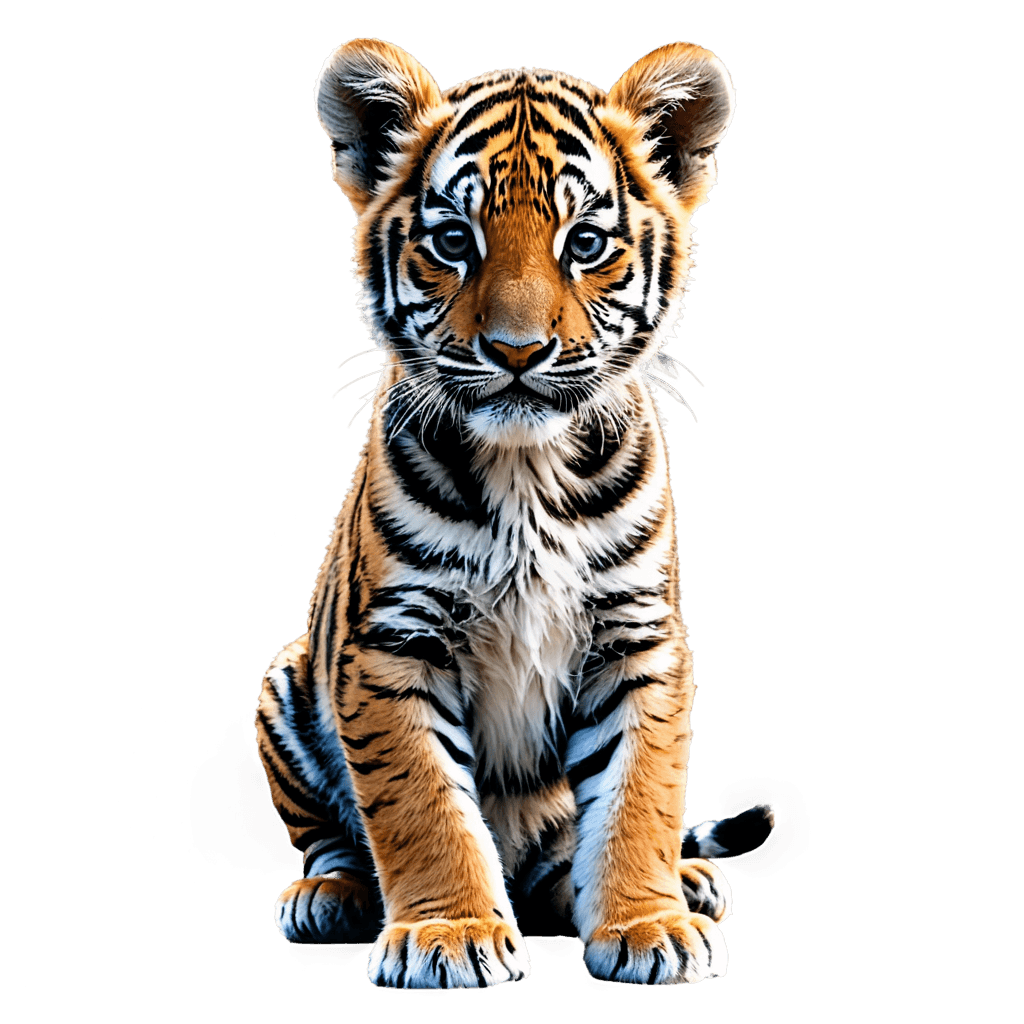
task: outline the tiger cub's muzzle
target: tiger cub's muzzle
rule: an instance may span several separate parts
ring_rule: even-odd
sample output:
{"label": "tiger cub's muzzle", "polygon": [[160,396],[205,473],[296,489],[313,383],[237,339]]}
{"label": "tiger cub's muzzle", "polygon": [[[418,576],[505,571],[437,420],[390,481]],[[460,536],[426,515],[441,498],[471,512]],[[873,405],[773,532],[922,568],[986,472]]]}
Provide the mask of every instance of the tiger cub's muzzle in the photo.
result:
{"label": "tiger cub's muzzle", "polygon": [[510,372],[517,376],[545,361],[554,351],[558,343],[556,338],[552,338],[546,344],[540,341],[519,345],[515,345],[502,341],[487,339],[482,333],[479,337],[480,352],[490,361],[501,370]]}

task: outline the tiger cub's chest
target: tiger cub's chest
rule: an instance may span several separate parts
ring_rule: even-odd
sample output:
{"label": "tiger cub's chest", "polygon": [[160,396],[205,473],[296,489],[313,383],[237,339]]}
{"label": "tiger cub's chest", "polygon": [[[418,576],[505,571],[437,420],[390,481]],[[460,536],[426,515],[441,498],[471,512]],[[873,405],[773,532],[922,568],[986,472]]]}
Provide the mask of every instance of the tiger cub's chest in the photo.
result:
{"label": "tiger cub's chest", "polygon": [[569,582],[552,585],[536,577],[513,587],[500,599],[467,623],[464,645],[458,659],[462,682],[472,708],[474,746],[482,791],[502,793],[528,792],[560,775],[557,753],[562,706],[575,690],[592,620],[584,606],[582,586]]}
{"label": "tiger cub's chest", "polygon": [[[621,589],[625,577],[607,581],[600,575],[610,553],[625,545],[638,521],[648,517],[658,487],[649,494],[642,485],[654,472],[640,473],[627,436],[598,472],[584,480],[570,467],[566,453],[554,444],[524,453],[512,450],[468,460],[475,480],[477,508],[486,511],[483,520],[466,517],[460,523],[418,520],[413,529],[423,546],[450,551],[449,566],[431,581],[449,592],[468,613],[460,616],[455,654],[460,682],[471,710],[473,742],[481,793],[513,794],[533,791],[561,776],[563,710],[579,689],[581,667],[593,639],[593,601],[611,584]],[[435,485],[446,484],[450,500],[474,489],[436,466]]]}
{"label": "tiger cub's chest", "polygon": [[489,571],[467,581],[469,593],[466,598],[473,611],[464,625],[464,639],[457,657],[461,681],[472,710],[474,748],[481,794],[529,792],[560,773],[557,756],[563,704],[574,693],[593,624],[585,600],[593,585],[587,562],[586,530],[552,518],[545,508],[553,495],[560,495],[558,460],[535,453],[528,459],[499,459],[486,468],[483,484],[492,519]]}

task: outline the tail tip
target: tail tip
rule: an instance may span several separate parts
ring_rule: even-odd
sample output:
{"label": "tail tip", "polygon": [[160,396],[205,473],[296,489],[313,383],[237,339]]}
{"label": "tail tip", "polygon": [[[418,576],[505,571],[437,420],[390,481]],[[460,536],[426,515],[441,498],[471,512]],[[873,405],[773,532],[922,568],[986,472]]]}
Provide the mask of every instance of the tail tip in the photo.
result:
{"label": "tail tip", "polygon": [[729,855],[734,856],[759,848],[767,839],[774,827],[774,817],[771,807],[765,803],[751,808],[734,817],[721,822],[715,830],[715,841],[729,850]]}

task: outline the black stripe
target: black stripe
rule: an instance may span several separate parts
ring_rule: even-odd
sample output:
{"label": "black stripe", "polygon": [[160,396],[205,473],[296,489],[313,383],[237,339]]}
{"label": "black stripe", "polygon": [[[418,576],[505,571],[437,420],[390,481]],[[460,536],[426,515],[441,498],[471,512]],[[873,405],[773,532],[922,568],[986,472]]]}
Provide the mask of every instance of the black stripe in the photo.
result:
{"label": "black stripe", "polygon": [[360,530],[362,515],[362,503],[368,475],[368,469],[364,461],[362,477],[354,503],[348,533],[350,550],[349,554],[348,599],[346,611],[347,622],[353,629],[357,626],[360,616],[360,608],[362,593],[359,566],[361,553]]}
{"label": "black stripe", "polygon": [[475,972],[478,979],[478,986],[482,988],[486,987],[486,981],[480,966],[479,957],[473,940],[466,940],[466,950]]}
{"label": "black stripe", "polygon": [[642,308],[646,307],[653,276],[654,230],[649,223],[645,221],[638,248],[644,275],[642,297]]}
{"label": "black stripe", "polygon": [[598,416],[587,424],[585,433],[579,439],[580,448],[576,455],[567,462],[567,466],[581,479],[590,478],[602,470],[621,447],[621,436]]}
{"label": "black stripe", "polygon": [[383,303],[385,281],[384,248],[378,237],[382,220],[380,216],[373,221],[366,236],[367,240],[365,252],[369,269],[368,278],[371,291],[375,298],[375,309],[382,318],[385,314]]}
{"label": "black stripe", "polygon": [[410,933],[406,932],[402,939],[399,957],[400,965],[399,973],[396,979],[396,987],[401,988],[405,987],[405,980],[408,963],[408,946]]}
{"label": "black stripe", "polygon": [[510,88],[493,93],[479,101],[467,110],[459,119],[452,131],[452,137],[457,136],[470,124],[481,116],[488,110],[501,103],[511,100],[515,97],[515,92]]}
{"label": "black stripe", "polygon": [[381,809],[392,806],[398,802],[397,799],[390,800],[379,798],[366,807],[361,806],[360,810],[364,813],[367,818],[373,818]]}
{"label": "black stripe", "polygon": [[364,736],[357,738],[350,738],[341,733],[341,738],[347,747],[354,749],[363,749],[373,740],[383,736],[388,735],[388,731],[379,731],[365,734]]}
{"label": "black stripe", "polygon": [[284,795],[301,810],[322,820],[330,819],[330,813],[326,805],[315,797],[301,789],[283,775],[265,751],[260,751],[263,755],[262,759],[268,773],[272,775],[275,782]]}
{"label": "black stripe", "polygon": [[676,950],[676,954],[679,958],[679,967],[680,973],[686,970],[689,966],[692,956],[689,950],[683,945],[682,940],[678,938],[670,932],[669,935],[669,940],[672,944],[672,948]]}
{"label": "black stripe", "polygon": [[673,282],[676,253],[675,238],[671,226],[665,225],[665,234],[663,240],[663,250],[659,266],[658,286],[661,295],[660,303],[663,309],[668,306],[668,294],[671,289]]}
{"label": "black stripe", "polygon": [[653,517],[651,522],[640,525],[622,541],[603,553],[589,555],[588,564],[593,571],[604,571],[610,568],[621,565],[644,553],[659,534],[662,524],[663,509],[656,509],[651,512]]}
{"label": "black stripe", "polygon": [[624,934],[620,939],[619,956],[611,974],[613,980],[624,966],[628,963],[629,955],[629,950],[626,938]]}
{"label": "black stripe", "polygon": [[262,707],[257,713],[257,726],[262,728],[270,741],[273,751],[285,765],[294,777],[302,780],[310,785],[314,785],[313,780],[307,779],[295,756],[286,744],[283,737],[270,721]]}
{"label": "black stripe", "polygon": [[453,192],[464,178],[476,177],[480,177],[480,169],[475,161],[469,160],[460,167],[447,181],[445,185],[446,191]]}
{"label": "black stripe", "polygon": [[664,591],[659,588],[640,588],[629,591],[609,592],[601,597],[592,599],[587,602],[587,606],[596,611],[604,611],[613,609],[624,605],[636,603],[638,598],[649,597],[664,598]]}
{"label": "black stripe", "polygon": [[[636,325],[636,333],[616,349],[609,358],[609,365],[628,367],[635,361],[635,357],[647,347],[650,341],[650,333],[653,329],[653,323],[648,320],[644,307],[639,305],[630,305],[619,301],[607,295],[604,300],[608,307],[622,313],[624,317],[632,320]],[[644,286],[645,292],[649,290],[649,279]]]}
{"label": "black stripe", "polygon": [[611,254],[600,263],[581,267],[582,272],[586,274],[590,274],[604,271],[615,263],[625,254],[626,250],[621,248],[615,248]]}
{"label": "black stripe", "polygon": [[[399,480],[399,485],[404,493],[418,504],[446,519],[456,522],[470,521],[481,527],[486,521],[486,511],[479,502],[471,503],[465,500],[460,490],[460,499],[453,499],[442,494],[438,487],[424,475],[414,464],[410,447],[416,443],[412,438],[413,432],[420,433],[416,428],[419,424],[412,424],[413,430],[406,438],[399,438],[387,448],[389,463]],[[385,416],[386,429],[400,413],[399,406],[390,406]],[[474,497],[481,495],[481,489],[474,479]],[[433,453],[424,446],[420,450],[433,459]]]}
{"label": "black stripe", "polygon": [[340,836],[332,840],[328,840],[326,844],[316,851],[310,859],[304,863],[304,878],[323,873],[322,871],[313,871],[314,866],[324,857],[343,851],[348,852],[356,852],[352,847],[349,840]]}
{"label": "black stripe", "polygon": [[490,80],[477,82],[466,86],[456,87],[445,94],[445,98],[454,104],[460,102],[469,96],[487,87],[493,86],[495,80],[489,79]]}
{"label": "black stripe", "polygon": [[612,290],[624,290],[635,279],[635,271],[631,262],[623,277],[617,281],[606,286]]}
{"label": "black stripe", "polygon": [[[310,609],[308,620],[307,666],[312,668],[312,662],[319,648],[319,642],[326,608],[324,600],[320,600],[318,595],[315,603]],[[327,587],[331,586],[328,581]]]}
{"label": "black stripe", "polygon": [[461,572],[476,569],[476,565],[461,554],[458,548],[439,550],[417,542],[416,533],[403,529],[394,518],[377,505],[372,505],[371,510],[373,525],[390,553],[407,564],[418,568],[453,569]]}
{"label": "black stripe", "polygon": [[[338,587],[332,584],[330,599],[327,606],[324,627],[324,662],[326,677],[330,682],[334,660],[334,637],[336,605],[340,597]],[[310,650],[315,650],[311,646]]]}
{"label": "black stripe", "polygon": [[452,115],[435,127],[431,136],[422,147],[419,158],[414,165],[404,185],[402,194],[406,196],[418,196],[422,190],[425,171],[429,158],[438,144],[445,130],[452,120]]}
{"label": "black stripe", "polygon": [[579,518],[574,506],[565,507],[550,497],[542,490],[538,489],[535,493],[537,500],[548,516],[560,522],[569,522]]}
{"label": "black stripe", "polygon": [[600,748],[589,755],[569,770],[567,774],[570,785],[574,790],[585,780],[604,771],[608,766],[613,755],[622,739],[622,733],[617,733]]}
{"label": "black stripe", "polygon": [[452,668],[454,661],[447,640],[433,632],[413,632],[382,626],[374,626],[359,635],[358,642],[364,648],[380,650],[396,657],[407,658],[423,661],[440,670],[446,671]]}
{"label": "black stripe", "polygon": [[564,118],[569,121],[591,142],[596,141],[589,125],[578,107],[570,103],[562,96],[554,92],[544,92],[528,86],[526,92],[527,97],[532,100],[543,102],[555,107]]}
{"label": "black stripe", "polygon": [[573,136],[561,129],[555,130],[556,147],[559,152],[567,156],[589,158],[589,151]]}
{"label": "black stripe", "polygon": [[338,825],[334,823],[322,824],[317,827],[311,828],[302,835],[292,840],[292,845],[300,851],[306,851],[314,842],[331,837],[337,834],[338,830]]}
{"label": "black stripe", "polygon": [[476,154],[483,150],[489,141],[504,132],[511,131],[515,125],[517,116],[516,110],[512,109],[505,117],[480,130],[464,139],[454,153],[454,157]]}
{"label": "black stripe", "polygon": [[390,284],[390,289],[395,308],[395,315],[397,315],[401,305],[398,295],[399,282],[398,263],[404,238],[402,218],[396,216],[392,218],[388,226],[386,249],[387,263],[387,274]]}
{"label": "black stripe", "polygon": [[[606,644],[598,644],[591,648],[585,657],[582,669],[584,676],[592,676],[611,664],[653,649],[667,641],[669,637],[661,635],[631,638],[620,637]],[[631,624],[641,629],[645,624]]]}
{"label": "black stripe", "polygon": [[572,720],[572,726],[577,728],[587,724],[595,724],[605,720],[622,702],[628,693],[652,685],[660,685],[664,681],[648,675],[644,675],[620,683],[612,694],[588,714]]}
{"label": "black stripe", "polygon": [[434,734],[452,759],[458,764],[463,767],[470,766],[474,763],[474,756],[470,753],[464,751],[457,747],[450,738],[443,733],[435,729]]}
{"label": "black stripe", "polygon": [[275,808],[284,823],[297,828],[323,827],[330,828],[332,832],[337,829],[332,823],[323,821],[322,819],[302,816],[291,812],[279,805],[275,804]]}
{"label": "black stripe", "polygon": [[653,444],[649,432],[645,432],[637,441],[634,449],[625,465],[618,466],[613,472],[613,479],[588,496],[577,500],[576,507],[581,516],[594,517],[605,515],[618,509],[648,479],[651,467]]}
{"label": "black stripe", "polygon": [[[308,670],[298,679],[294,665],[285,665],[280,668],[288,683],[285,699],[277,700],[277,707],[288,726],[297,737],[306,738],[314,731],[315,699],[303,685],[309,678]],[[307,657],[307,670],[310,663]]]}
{"label": "black stripe", "polygon": [[661,968],[664,962],[664,955],[660,949],[656,947],[654,950],[654,962],[647,980],[647,984],[653,985],[657,982],[658,976]]}
{"label": "black stripe", "polygon": [[445,721],[460,727],[464,724],[460,717],[444,705],[436,694],[431,692],[409,687],[403,690],[398,690],[385,686],[371,683],[364,680],[360,683],[363,688],[368,690],[374,695],[374,699],[385,699],[404,700],[416,698],[425,701],[431,705]]}

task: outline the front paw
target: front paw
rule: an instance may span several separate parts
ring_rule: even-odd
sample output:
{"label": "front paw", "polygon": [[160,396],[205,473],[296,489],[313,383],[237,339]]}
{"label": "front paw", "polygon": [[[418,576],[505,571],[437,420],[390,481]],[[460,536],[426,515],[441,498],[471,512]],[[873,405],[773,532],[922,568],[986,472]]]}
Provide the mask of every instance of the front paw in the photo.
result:
{"label": "front paw", "polygon": [[731,902],[731,891],[729,885],[720,869],[709,860],[696,858],[680,860],[678,865],[683,894],[689,908],[692,912],[706,915],[718,923],[728,915]]}
{"label": "front paw", "polygon": [[586,946],[584,959],[590,973],[597,979],[644,984],[666,984],[697,981],[724,974],[727,966],[727,954],[720,930],[710,917],[681,910],[664,910],[622,925],[611,924],[599,926]]}
{"label": "front paw", "polygon": [[452,988],[485,987],[511,980],[522,980],[529,972],[529,961],[523,939],[515,927],[499,917],[435,919],[417,923],[395,923],[386,926],[377,938],[371,951],[368,976],[376,985],[400,988]]}

